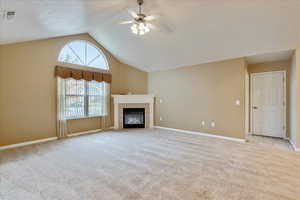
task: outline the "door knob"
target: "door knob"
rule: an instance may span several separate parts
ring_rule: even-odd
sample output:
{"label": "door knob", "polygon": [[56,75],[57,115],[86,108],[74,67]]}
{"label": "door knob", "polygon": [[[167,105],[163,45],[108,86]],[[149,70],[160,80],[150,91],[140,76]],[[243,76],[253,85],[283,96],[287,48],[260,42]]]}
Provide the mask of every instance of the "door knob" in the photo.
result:
{"label": "door knob", "polygon": [[257,106],[253,106],[253,109],[258,109],[258,107]]}

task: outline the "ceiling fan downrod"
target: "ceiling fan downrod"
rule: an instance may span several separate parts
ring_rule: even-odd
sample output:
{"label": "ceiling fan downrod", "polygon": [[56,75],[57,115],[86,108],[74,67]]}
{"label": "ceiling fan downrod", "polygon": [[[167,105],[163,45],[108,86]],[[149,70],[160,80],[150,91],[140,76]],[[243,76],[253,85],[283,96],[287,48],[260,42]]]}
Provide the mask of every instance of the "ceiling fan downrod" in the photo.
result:
{"label": "ceiling fan downrod", "polygon": [[139,6],[139,14],[142,14],[142,6],[144,2],[144,0],[137,0],[137,2]]}

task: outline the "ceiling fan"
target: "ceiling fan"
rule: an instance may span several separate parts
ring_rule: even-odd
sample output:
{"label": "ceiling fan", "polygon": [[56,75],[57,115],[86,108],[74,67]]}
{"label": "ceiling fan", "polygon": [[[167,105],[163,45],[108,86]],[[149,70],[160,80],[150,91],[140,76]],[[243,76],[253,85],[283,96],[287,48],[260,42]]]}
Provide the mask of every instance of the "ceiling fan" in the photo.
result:
{"label": "ceiling fan", "polygon": [[138,13],[134,12],[135,11],[128,10],[128,11],[131,15],[133,18],[133,20],[128,21],[124,21],[119,24],[132,24],[131,29],[132,33],[136,34],[137,35],[143,35],[149,32],[150,32],[151,29],[155,29],[155,26],[148,22],[156,19],[159,17],[156,15],[150,15],[148,16],[142,13],[142,6],[144,2],[144,0],[137,0],[137,1],[139,8]]}

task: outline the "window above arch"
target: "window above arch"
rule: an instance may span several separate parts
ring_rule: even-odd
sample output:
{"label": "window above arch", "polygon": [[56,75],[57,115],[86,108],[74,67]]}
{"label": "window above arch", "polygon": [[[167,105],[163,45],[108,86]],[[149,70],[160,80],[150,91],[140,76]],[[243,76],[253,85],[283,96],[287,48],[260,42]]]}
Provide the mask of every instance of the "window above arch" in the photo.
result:
{"label": "window above arch", "polygon": [[92,67],[104,70],[108,70],[109,69],[107,61],[104,54],[103,54],[101,50],[94,45],[89,42],[85,40],[75,40],[65,45],[61,51],[59,55],[58,61],[61,62],[74,64]]}

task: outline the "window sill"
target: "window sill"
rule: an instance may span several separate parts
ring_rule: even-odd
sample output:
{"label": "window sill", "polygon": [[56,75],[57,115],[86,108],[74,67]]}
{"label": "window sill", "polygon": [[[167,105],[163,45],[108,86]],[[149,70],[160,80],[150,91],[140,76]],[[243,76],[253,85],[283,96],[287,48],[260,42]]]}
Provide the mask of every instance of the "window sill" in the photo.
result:
{"label": "window sill", "polygon": [[97,115],[93,115],[95,116],[88,116],[78,117],[74,117],[66,118],[66,120],[70,120],[83,119],[95,118],[99,117],[100,118],[105,116]]}

